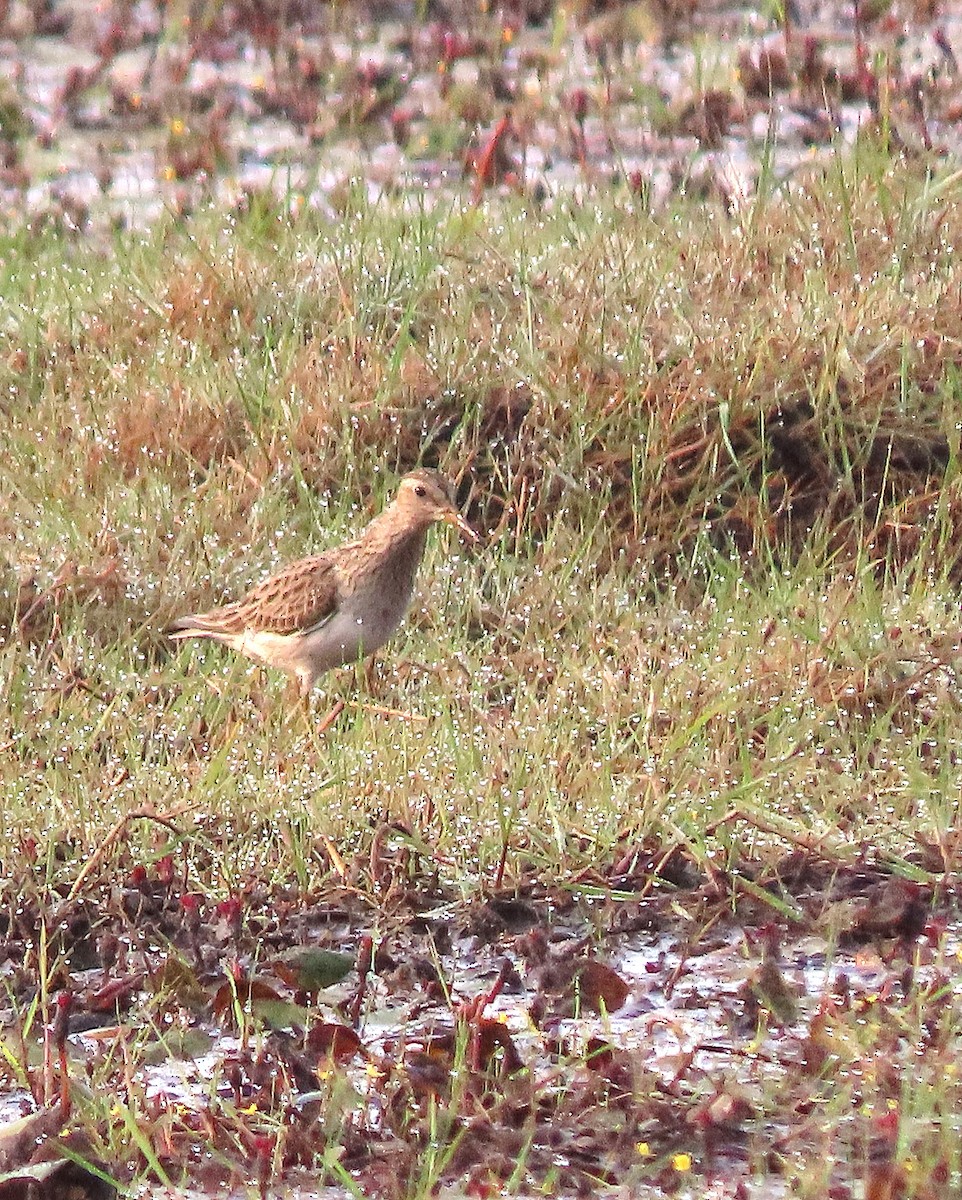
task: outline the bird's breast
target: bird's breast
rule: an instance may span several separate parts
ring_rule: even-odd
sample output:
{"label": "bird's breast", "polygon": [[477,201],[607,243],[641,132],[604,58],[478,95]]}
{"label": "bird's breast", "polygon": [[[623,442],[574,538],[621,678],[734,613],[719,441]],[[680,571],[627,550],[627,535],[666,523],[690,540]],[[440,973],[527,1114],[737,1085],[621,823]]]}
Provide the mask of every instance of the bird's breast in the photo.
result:
{"label": "bird's breast", "polygon": [[411,595],[388,594],[383,588],[362,589],[344,600],[334,615],[321,626],[303,635],[301,641],[301,651],[321,670],[356,662],[380,648],[393,635],[403,617]]}

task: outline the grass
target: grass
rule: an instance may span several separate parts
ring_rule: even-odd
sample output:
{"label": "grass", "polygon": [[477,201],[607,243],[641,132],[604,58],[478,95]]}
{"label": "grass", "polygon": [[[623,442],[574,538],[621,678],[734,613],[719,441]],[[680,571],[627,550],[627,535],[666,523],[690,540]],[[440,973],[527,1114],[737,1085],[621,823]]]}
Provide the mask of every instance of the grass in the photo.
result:
{"label": "grass", "polygon": [[[693,202],[656,215],[620,196],[596,206],[370,207],[354,195],[337,225],[305,211],[293,219],[266,201],[93,247],[52,230],[7,232],[0,248],[0,536],[0,779],[5,821],[0,856],[8,896],[63,897],[111,828],[132,810],[172,815],[179,837],[148,820],[131,822],[89,885],[176,853],[186,888],[208,896],[309,894],[339,878],[335,852],[356,871],[351,883],[384,914],[397,890],[378,875],[378,856],[467,897],[536,879],[577,894],[630,847],[681,848],[702,871],[751,871],[764,882],[796,848],[841,865],[880,861],[913,879],[957,870],[960,776],[958,658],[959,511],[960,180],[896,164],[869,141],[853,156],[733,213]],[[235,596],[279,563],[347,536],[384,500],[399,473],[422,459],[457,474],[467,514],[491,541],[476,552],[433,538],[414,609],[367,689],[348,671],[329,677],[317,713],[342,695],[350,704],[329,734],[290,711],[283,682],[209,646],[173,647],[161,632],[172,616]],[[427,1192],[452,1152],[433,1136],[420,1176]],[[932,1123],[931,1103],[906,1082],[920,1129]],[[865,1029],[836,1029],[842,1061]],[[925,1141],[924,1160],[943,1169],[944,1156]]]}
{"label": "grass", "polygon": [[[556,859],[562,847],[545,826],[585,823],[610,844],[627,821],[644,830],[670,816],[685,838],[752,789],[810,792],[809,805],[835,825],[841,784],[818,763],[846,753],[854,720],[861,740],[901,719],[899,686],[953,628],[955,399],[952,207],[928,181],[880,174],[856,208],[863,167],[730,220],[683,209],[658,222],[646,213],[506,211],[499,225],[476,212],[382,214],[361,206],[336,230],[269,210],[162,231],[101,256],[40,239],[37,268],[14,267],[23,242],[7,249],[7,476],[6,671],[14,786],[48,791],[45,834],[85,810],[91,838],[107,813],[80,801],[122,772],[123,789],[161,804],[250,815],[265,784],[345,834],[339,819],[376,788],[375,814],[417,821],[418,793],[450,796],[439,849],[459,855],[467,831],[482,828],[497,842],[505,813],[518,809],[520,843]],[[479,555],[433,546],[421,605],[386,659],[377,700],[421,719],[405,724],[354,709],[328,742],[297,726],[282,734],[279,685],[216,650],[168,648],[160,631],[174,614],[237,594],[284,560],[349,534],[381,500],[396,476],[423,456],[459,471],[472,519],[499,536]],[[89,777],[65,749],[87,738],[99,747]],[[44,764],[31,781],[21,771],[40,744]],[[477,862],[457,876],[482,880],[489,863]],[[900,839],[867,825],[870,841]]]}

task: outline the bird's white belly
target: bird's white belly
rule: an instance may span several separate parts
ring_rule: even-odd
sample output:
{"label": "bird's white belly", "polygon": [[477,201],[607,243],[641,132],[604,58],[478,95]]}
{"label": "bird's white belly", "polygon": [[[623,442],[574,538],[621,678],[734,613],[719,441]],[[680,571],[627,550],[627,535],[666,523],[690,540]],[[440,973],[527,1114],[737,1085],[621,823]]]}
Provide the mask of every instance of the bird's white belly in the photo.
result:
{"label": "bird's white belly", "polygon": [[312,661],[315,670],[324,671],[337,666],[351,664],[374,652],[388,640],[399,626],[407,606],[409,595],[390,597],[382,591],[372,589],[361,595],[355,593],[351,601],[315,630],[301,635],[301,652]]}

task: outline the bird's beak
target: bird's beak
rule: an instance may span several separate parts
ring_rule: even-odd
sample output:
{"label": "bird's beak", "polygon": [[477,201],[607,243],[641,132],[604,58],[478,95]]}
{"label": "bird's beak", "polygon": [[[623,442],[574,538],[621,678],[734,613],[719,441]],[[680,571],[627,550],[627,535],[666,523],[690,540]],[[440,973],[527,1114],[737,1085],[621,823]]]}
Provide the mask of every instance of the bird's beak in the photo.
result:
{"label": "bird's beak", "polygon": [[480,537],[462,516],[456,510],[451,510],[446,512],[443,519],[447,523],[452,525],[458,529],[468,542],[475,544],[480,541]]}

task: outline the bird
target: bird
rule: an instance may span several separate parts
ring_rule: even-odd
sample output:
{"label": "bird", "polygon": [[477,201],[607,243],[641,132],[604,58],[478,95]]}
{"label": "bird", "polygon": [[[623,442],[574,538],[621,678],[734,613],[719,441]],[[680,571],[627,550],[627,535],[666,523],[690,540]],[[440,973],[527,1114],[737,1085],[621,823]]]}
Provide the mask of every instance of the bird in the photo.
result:
{"label": "bird", "polygon": [[301,698],[305,701],[324,673],[336,667],[354,663],[380,649],[396,631],[409,607],[429,528],[438,521],[454,525],[470,543],[480,538],[457,509],[452,483],[438,471],[420,467],[403,476],[391,503],[365,527],[355,540],[293,562],[258,584],[239,600],[208,611],[179,617],[166,630],[172,639],[201,638],[214,640],[261,664],[285,671],[297,679]]}

